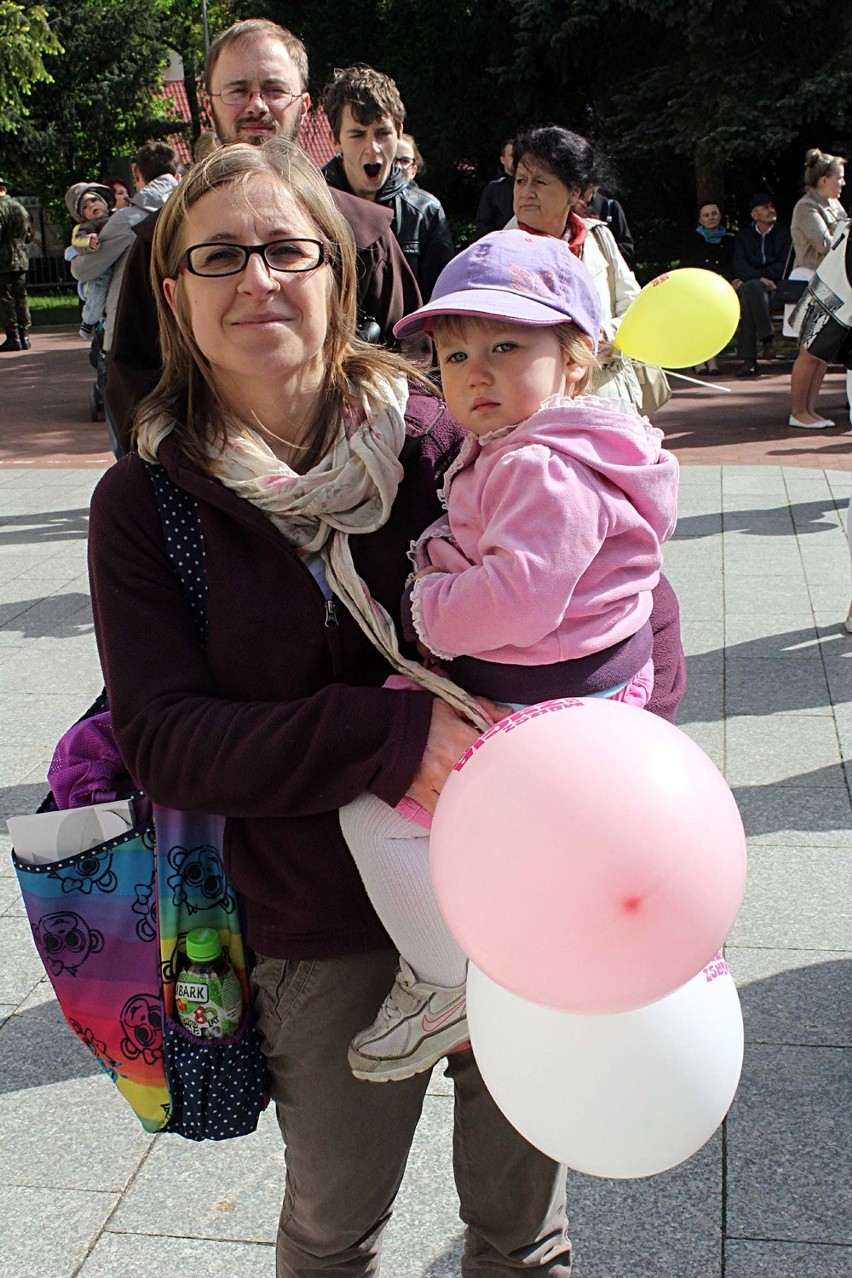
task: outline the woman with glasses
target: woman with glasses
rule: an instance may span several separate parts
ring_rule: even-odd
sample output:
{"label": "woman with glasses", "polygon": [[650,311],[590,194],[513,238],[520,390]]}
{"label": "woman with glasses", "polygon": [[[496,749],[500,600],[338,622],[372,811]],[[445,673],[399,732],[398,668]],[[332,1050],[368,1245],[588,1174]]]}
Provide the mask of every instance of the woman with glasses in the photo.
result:
{"label": "woman with glasses", "polygon": [[[241,894],[248,942],[255,953],[254,1004],[286,1150],[287,1182],[277,1239],[277,1278],[311,1274],[371,1275],[423,1105],[429,1074],[379,1088],[353,1079],[347,1060],[348,1043],[384,999],[398,963],[342,840],[337,811],[366,790],[395,805],[406,793],[431,810],[453,763],[479,733],[442,700],[422,691],[385,690],[381,685],[405,654],[395,639],[411,541],[439,512],[436,490],[459,445],[459,430],[419,374],[398,356],[357,340],[353,239],[317,169],[291,143],[225,147],[191,169],[157,222],[152,262],[164,363],[162,379],[137,413],[136,452],[122,459],[98,484],[91,510],[90,561],[95,625],[118,743],[131,774],[160,804],[225,814],[229,877]],[[446,1065],[456,1091],[458,1181],[470,1268],[508,1277],[522,1255],[527,1273],[569,1278],[564,1171],[526,1143],[502,1117],[485,1090],[470,1050],[461,1050]],[[197,504],[204,544],[205,647],[169,562],[146,461],[155,461]],[[676,640],[661,681],[673,689],[682,669],[673,597],[660,607],[661,629]]]}
{"label": "woman with glasses", "polygon": [[409,185],[417,185],[416,178],[418,174],[425,172],[425,163],[414,138],[411,134],[403,133],[400,137],[397,148],[396,157],[396,162],[402,173],[403,177],[407,179]]}

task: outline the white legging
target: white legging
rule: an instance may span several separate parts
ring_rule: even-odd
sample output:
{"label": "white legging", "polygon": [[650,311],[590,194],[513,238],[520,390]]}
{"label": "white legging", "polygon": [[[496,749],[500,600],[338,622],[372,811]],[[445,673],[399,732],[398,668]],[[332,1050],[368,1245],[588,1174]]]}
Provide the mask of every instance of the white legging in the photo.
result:
{"label": "white legging", "polygon": [[[340,809],[339,816],[342,833],[373,905],[400,954],[405,958],[418,980],[441,988],[456,988],[466,980],[466,958],[448,930],[435,898],[429,866],[429,831],[367,792],[351,803]],[[649,660],[628,682],[598,694],[639,707],[646,706],[654,687],[653,660]]]}
{"label": "white legging", "polygon": [[409,820],[371,794],[365,793],[339,811],[342,832],[373,904],[400,954],[405,957],[417,979],[436,986],[450,988],[462,985],[466,977],[466,958],[450,934],[439,909],[432,885],[429,864],[428,830]]}

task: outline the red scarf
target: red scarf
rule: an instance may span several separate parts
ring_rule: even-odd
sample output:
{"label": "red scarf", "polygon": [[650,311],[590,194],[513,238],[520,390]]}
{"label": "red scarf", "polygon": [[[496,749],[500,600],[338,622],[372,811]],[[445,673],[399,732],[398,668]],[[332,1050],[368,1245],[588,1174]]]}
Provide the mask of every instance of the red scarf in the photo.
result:
{"label": "red scarf", "polygon": [[[584,221],[572,211],[568,215],[566,226],[560,238],[567,243],[570,250],[577,258],[582,258],[582,249],[588,229]],[[538,230],[518,220],[518,227],[524,232],[535,235],[547,235],[550,233]]]}

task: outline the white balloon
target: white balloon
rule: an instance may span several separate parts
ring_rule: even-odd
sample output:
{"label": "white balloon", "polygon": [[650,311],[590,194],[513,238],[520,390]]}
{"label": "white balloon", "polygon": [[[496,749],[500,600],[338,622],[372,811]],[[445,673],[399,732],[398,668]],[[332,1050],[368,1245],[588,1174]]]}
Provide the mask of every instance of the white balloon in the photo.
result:
{"label": "white balloon", "polygon": [[472,1048],[486,1085],[505,1116],[529,1142],[554,1159],[586,1174],[615,1179],[648,1177],[683,1163],[709,1140],[726,1115],[738,1086],[743,1056],[743,1021],[737,992],[726,962],[719,956],[679,990],[652,1004],[620,1014],[580,1015],[541,1006],[508,992],[470,963],[467,986],[468,1016]]}

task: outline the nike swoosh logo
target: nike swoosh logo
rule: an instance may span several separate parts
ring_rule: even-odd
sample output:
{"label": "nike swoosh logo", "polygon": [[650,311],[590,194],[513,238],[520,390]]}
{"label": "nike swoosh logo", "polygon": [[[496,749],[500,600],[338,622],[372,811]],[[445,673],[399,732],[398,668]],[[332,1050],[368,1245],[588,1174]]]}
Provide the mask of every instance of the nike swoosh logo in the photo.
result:
{"label": "nike swoosh logo", "polygon": [[455,1015],[465,1004],[465,996],[462,996],[447,1008],[437,1017],[431,1017],[428,1012],[424,1013],[421,1023],[423,1030],[428,1033],[441,1028],[452,1019]]}

